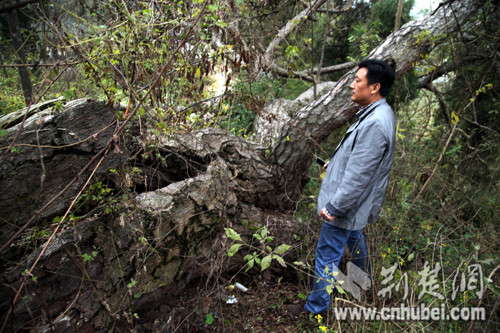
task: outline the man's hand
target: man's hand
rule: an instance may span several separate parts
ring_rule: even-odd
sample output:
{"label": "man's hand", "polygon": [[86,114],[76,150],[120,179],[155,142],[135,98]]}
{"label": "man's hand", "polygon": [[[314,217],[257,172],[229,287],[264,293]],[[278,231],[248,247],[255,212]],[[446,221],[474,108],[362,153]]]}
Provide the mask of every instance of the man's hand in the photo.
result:
{"label": "man's hand", "polygon": [[333,221],[333,220],[337,217],[328,215],[326,208],[324,208],[320,211],[319,216],[319,217],[329,222]]}
{"label": "man's hand", "polygon": [[330,161],[328,161],[324,164],[323,169],[323,171],[327,171],[326,170],[328,166]]}

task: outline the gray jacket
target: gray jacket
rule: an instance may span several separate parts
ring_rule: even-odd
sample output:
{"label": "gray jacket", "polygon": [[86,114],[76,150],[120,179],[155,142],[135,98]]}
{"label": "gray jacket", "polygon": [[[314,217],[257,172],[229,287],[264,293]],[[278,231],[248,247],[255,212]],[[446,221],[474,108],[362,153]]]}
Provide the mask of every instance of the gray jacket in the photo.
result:
{"label": "gray jacket", "polygon": [[318,199],[318,212],[326,206],[327,211],[337,217],[331,223],[338,227],[349,230],[359,230],[365,227],[367,223],[375,223],[381,210],[388,184],[388,180],[393,160],[395,139],[395,131],[396,123],[394,113],[385,98],[375,102],[367,108],[360,110],[356,115],[358,119],[348,130],[330,160],[321,188]]}

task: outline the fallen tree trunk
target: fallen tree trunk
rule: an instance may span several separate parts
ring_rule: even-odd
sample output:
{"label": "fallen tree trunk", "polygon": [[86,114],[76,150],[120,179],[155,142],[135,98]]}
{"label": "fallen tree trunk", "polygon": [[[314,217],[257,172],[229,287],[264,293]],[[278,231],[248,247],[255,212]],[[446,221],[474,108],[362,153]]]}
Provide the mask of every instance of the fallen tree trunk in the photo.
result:
{"label": "fallen tree trunk", "polygon": [[[32,107],[33,114],[27,119],[12,151],[2,156],[0,172],[0,188],[10,190],[0,192],[0,220],[3,221],[0,233],[0,244],[4,245],[17,230],[25,223],[43,206],[65,187],[91,159],[96,153],[105,146],[113,134],[116,121],[115,110],[102,103],[91,102],[84,99],[68,103],[64,112],[57,111],[54,107],[55,101]],[[39,221],[62,214],[76,195],[92,170],[91,169],[76,181],[66,193],[40,213]],[[0,139],[0,147],[7,147],[18,133],[22,116],[27,110],[21,110],[21,116],[6,115],[4,121],[7,135]],[[118,165],[122,159],[126,159],[126,155],[110,155],[95,173],[97,177],[107,174],[109,169]]]}

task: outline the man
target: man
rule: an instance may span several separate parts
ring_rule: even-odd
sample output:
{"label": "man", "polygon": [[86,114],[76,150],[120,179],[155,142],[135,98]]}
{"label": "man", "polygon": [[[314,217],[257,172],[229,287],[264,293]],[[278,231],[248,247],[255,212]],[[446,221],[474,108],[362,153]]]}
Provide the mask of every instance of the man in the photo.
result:
{"label": "man", "polygon": [[[395,115],[385,99],[395,79],[395,72],[385,61],[369,59],[359,63],[355,78],[351,85],[351,100],[362,106],[356,114],[357,120],[348,130],[337,148],[329,163],[325,164],[326,172],[318,198],[318,214],[324,221],[316,249],[315,274],[313,289],[304,307],[306,311],[315,314],[323,313],[328,311],[330,300],[326,287],[332,284],[332,272],[336,272],[346,244],[352,254],[352,262],[369,274],[371,270],[366,242],[362,232],[367,223],[376,223],[385,195],[393,159],[395,136]],[[290,311],[296,313],[293,309],[289,307]]]}

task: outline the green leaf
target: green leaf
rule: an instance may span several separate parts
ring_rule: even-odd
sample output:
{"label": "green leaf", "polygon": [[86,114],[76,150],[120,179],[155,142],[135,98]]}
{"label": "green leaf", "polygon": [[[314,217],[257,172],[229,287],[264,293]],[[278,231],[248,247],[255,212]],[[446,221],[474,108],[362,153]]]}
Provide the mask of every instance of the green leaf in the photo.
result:
{"label": "green leaf", "polygon": [[339,293],[347,295],[347,294],[343,288],[338,284],[335,284],[335,286]]}
{"label": "green leaf", "polygon": [[330,283],[330,285],[327,285],[325,288],[325,289],[329,295],[333,292],[333,287]]}
{"label": "green leaf", "polygon": [[213,324],[215,320],[212,314],[211,313],[207,313],[209,314],[206,314],[206,318],[205,323],[209,325]]}
{"label": "green leaf", "polygon": [[251,269],[253,268],[255,261],[256,260],[252,259],[248,261],[248,266],[246,270],[244,271],[247,272]]}
{"label": "green leaf", "polygon": [[226,234],[229,238],[235,241],[242,241],[241,236],[235,231],[231,228],[225,228]]}
{"label": "green leaf", "polygon": [[232,257],[235,253],[236,255],[236,253],[243,244],[233,244],[228,251],[227,255],[230,257]]}
{"label": "green leaf", "polygon": [[499,288],[492,284],[488,284],[486,287],[492,291],[496,296],[500,296],[500,288]]}
{"label": "green leaf", "polygon": [[298,48],[296,46],[290,45],[289,45],[285,51],[286,56],[289,58],[293,57],[294,56],[298,53]]}
{"label": "green leaf", "polygon": [[262,241],[262,238],[259,234],[255,233],[254,235],[253,233],[253,237],[260,241],[261,239]]}
{"label": "green leaf", "polygon": [[282,244],[275,248],[273,252],[276,254],[281,255],[282,255],[288,251],[290,247],[291,246],[286,244]]}
{"label": "green leaf", "polygon": [[261,271],[263,271],[269,267],[271,265],[272,257],[273,256],[269,255],[265,257],[261,260]]}
{"label": "green leaf", "polygon": [[268,231],[267,227],[263,227],[262,231],[261,232],[261,237],[264,238],[265,238],[266,234],[267,236]]}
{"label": "green leaf", "polygon": [[275,255],[273,255],[273,258],[277,260],[280,264],[282,267],[286,267],[286,264],[284,260],[281,256]]}

